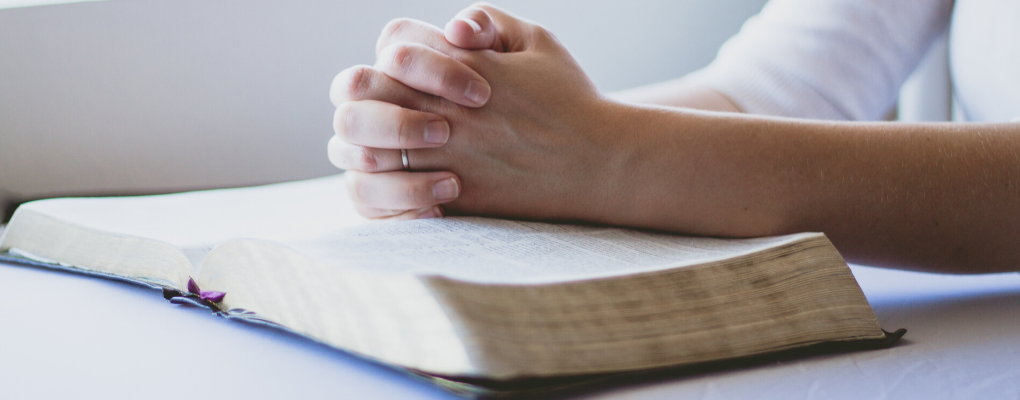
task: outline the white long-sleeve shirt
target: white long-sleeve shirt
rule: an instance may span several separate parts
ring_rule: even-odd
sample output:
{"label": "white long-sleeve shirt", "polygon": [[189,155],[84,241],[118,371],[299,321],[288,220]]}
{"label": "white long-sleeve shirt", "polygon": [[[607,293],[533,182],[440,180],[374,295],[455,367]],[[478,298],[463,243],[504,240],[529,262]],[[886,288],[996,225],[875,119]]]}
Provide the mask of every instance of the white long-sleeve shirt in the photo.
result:
{"label": "white long-sleeve shirt", "polygon": [[738,34],[724,45],[713,63],[690,77],[715,89],[748,113],[807,118],[850,120],[876,120],[885,115],[895,103],[900,87],[938,36],[950,28],[950,62],[955,94],[968,121],[1009,121],[1020,117],[1020,0],[944,0],[771,0],[759,15],[749,20]]}

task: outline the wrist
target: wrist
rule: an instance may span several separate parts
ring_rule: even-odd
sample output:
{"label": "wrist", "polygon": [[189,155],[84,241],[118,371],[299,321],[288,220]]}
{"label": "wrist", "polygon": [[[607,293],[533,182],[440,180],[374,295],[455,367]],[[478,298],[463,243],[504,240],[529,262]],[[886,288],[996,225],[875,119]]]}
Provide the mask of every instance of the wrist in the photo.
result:
{"label": "wrist", "polygon": [[709,236],[757,236],[781,231],[788,205],[781,197],[783,182],[776,182],[774,177],[763,173],[779,154],[773,146],[775,137],[759,134],[760,126],[751,119],[738,116],[685,109],[615,103],[603,111],[607,154],[600,173],[605,177],[600,207],[594,208],[593,220],[602,223]]}
{"label": "wrist", "polygon": [[640,160],[652,137],[646,125],[649,117],[647,108],[629,103],[603,98],[593,114],[597,116],[594,123],[595,135],[598,139],[598,157],[593,170],[593,183],[594,193],[587,197],[593,203],[586,207],[589,212],[585,219],[593,222],[612,225],[638,226],[635,216],[638,210],[633,209],[637,201],[648,188],[643,186],[639,172],[642,167]]}

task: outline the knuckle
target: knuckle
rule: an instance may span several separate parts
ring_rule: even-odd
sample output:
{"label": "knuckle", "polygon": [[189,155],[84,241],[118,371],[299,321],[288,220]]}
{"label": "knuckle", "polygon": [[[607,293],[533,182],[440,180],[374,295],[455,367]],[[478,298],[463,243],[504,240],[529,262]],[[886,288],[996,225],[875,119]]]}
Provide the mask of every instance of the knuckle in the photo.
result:
{"label": "knuckle", "polygon": [[471,5],[470,8],[478,9],[482,11],[482,15],[483,13],[487,19],[491,19],[490,13],[497,13],[502,11],[499,8],[491,3],[483,1],[479,1],[481,2],[476,2]]}
{"label": "knuckle", "polygon": [[390,64],[394,70],[399,72],[407,70],[411,62],[413,62],[413,54],[415,50],[414,46],[402,43],[390,45]]}
{"label": "knuckle", "polygon": [[373,151],[367,148],[358,146],[353,152],[353,160],[352,164],[362,171],[370,172],[374,172],[378,170],[378,161]]}
{"label": "knuckle", "polygon": [[406,203],[404,204],[413,205],[417,207],[426,203],[424,200],[425,196],[422,194],[426,193],[426,184],[422,182],[417,182],[403,186],[402,195]]}
{"label": "knuckle", "polygon": [[543,28],[545,32],[545,36],[544,37],[549,43],[559,45],[560,42],[557,36],[551,31]]}
{"label": "knuckle", "polygon": [[364,98],[372,86],[374,76],[374,71],[371,67],[360,65],[351,68],[345,71],[345,75],[343,81],[344,92],[347,99],[354,100],[359,100]]}
{"label": "knuckle", "polygon": [[396,116],[397,124],[397,140],[401,148],[406,148],[412,138],[408,128],[408,120],[414,117],[411,111],[406,109],[399,109]]}
{"label": "knuckle", "polygon": [[344,152],[342,147],[342,143],[335,135],[329,141],[327,145],[327,157],[331,164],[341,169],[347,169],[345,162]]}
{"label": "knuckle", "polygon": [[348,138],[348,129],[351,117],[353,113],[353,102],[343,102],[337,108],[334,117],[334,132],[341,139],[346,141]]}
{"label": "knuckle", "polygon": [[461,85],[466,84],[466,79],[461,78],[461,75],[453,68],[444,66],[435,72],[435,83],[438,90],[442,91],[446,89],[457,87],[461,87]]}
{"label": "knuckle", "polygon": [[488,16],[482,8],[478,7],[476,2],[476,4],[469,7],[461,11],[457,16],[462,17],[469,18],[479,23],[483,20],[487,20]]}
{"label": "knuckle", "polygon": [[[448,57],[473,71],[481,71],[483,68],[485,57],[479,57],[475,54],[470,52],[454,52],[453,54],[449,54]],[[462,76],[455,72],[458,67],[446,67],[444,70],[444,74],[454,74],[448,77],[440,75],[442,87],[455,87],[449,85],[457,83],[457,77]]]}
{"label": "knuckle", "polygon": [[382,37],[386,38],[390,38],[398,35],[402,32],[406,30],[412,23],[413,25],[413,20],[406,18],[398,18],[389,21],[385,26],[383,30]]}
{"label": "knuckle", "polygon": [[364,181],[360,174],[352,172],[345,172],[345,181],[348,193],[348,195],[354,203],[363,203],[364,195]]}
{"label": "knuckle", "polygon": [[343,71],[336,75],[331,83],[329,91],[329,97],[333,105],[337,106],[345,100],[341,89],[343,85],[340,83],[344,81],[344,73],[347,71]]}
{"label": "knuckle", "polygon": [[555,36],[549,30],[544,27],[540,25],[534,24],[529,24],[529,30],[533,37],[544,42],[555,41]]}

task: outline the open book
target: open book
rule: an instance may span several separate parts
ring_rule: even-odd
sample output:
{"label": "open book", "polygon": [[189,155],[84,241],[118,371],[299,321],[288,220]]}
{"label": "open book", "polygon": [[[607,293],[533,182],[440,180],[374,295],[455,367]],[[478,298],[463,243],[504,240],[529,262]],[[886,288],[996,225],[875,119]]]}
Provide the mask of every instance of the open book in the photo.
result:
{"label": "open book", "polygon": [[18,208],[0,239],[0,251],[5,259],[128,280],[164,289],[169,298],[190,298],[227,316],[277,326],[348,352],[421,373],[450,379],[499,381],[645,370],[756,355],[832,341],[880,341],[887,338],[847,265],[823,234],[811,233],[741,240],[689,237],[614,228],[460,217],[403,222],[367,222],[353,213],[340,176],[285,184],[145,197],[53,199],[27,203]]}

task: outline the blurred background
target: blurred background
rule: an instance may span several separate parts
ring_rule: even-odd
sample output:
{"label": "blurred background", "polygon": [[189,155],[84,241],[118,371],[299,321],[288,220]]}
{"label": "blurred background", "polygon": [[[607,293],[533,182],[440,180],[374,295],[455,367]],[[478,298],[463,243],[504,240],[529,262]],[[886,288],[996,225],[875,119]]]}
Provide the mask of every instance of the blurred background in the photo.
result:
{"label": "blurred background", "polygon": [[[0,203],[8,205],[27,200],[55,196],[159,193],[204,188],[239,186],[309,178],[339,172],[326,160],[326,143],[330,136],[333,108],[328,98],[329,83],[338,72],[355,64],[374,64],[374,43],[385,22],[396,17],[411,17],[441,26],[472,1],[346,0],[115,0],[27,6],[48,1],[0,0]],[[547,26],[559,37],[602,91],[612,91],[679,77],[709,64],[724,41],[738,31],[742,23],[760,10],[767,0],[505,0],[492,3]],[[937,120],[945,115],[946,101],[910,114],[901,103],[901,117]],[[923,67],[941,73],[944,53]],[[934,80],[937,94],[949,90],[945,77]],[[914,77],[909,85],[931,87]],[[933,98],[930,93],[922,92],[919,98]]]}

